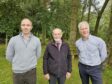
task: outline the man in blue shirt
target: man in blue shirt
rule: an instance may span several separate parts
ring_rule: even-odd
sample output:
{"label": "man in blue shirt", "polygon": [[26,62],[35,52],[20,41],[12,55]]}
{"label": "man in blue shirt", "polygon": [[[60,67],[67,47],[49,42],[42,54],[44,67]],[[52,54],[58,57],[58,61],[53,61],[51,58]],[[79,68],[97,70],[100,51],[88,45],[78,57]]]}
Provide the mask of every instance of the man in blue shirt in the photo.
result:
{"label": "man in blue shirt", "polygon": [[92,83],[93,84],[103,84],[102,81],[101,65],[102,62],[104,62],[107,56],[106,44],[105,43],[101,38],[94,36],[90,34],[89,25],[86,21],[81,21],[83,22],[80,22],[78,26],[81,37],[79,40],[77,40],[75,44],[76,44],[77,49],[79,57],[79,71],[82,82],[82,84],[89,84],[89,78],[91,79]]}

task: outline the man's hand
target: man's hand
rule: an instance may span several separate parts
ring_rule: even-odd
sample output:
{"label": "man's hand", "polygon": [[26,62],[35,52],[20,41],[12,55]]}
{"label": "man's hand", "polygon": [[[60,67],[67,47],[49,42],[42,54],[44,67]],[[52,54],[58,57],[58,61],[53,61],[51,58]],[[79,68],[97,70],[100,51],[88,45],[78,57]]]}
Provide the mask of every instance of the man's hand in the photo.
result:
{"label": "man's hand", "polygon": [[48,80],[50,79],[50,75],[49,74],[45,74],[44,77],[47,81]]}
{"label": "man's hand", "polygon": [[66,79],[69,79],[71,77],[71,73],[69,72],[67,72],[66,75]]}

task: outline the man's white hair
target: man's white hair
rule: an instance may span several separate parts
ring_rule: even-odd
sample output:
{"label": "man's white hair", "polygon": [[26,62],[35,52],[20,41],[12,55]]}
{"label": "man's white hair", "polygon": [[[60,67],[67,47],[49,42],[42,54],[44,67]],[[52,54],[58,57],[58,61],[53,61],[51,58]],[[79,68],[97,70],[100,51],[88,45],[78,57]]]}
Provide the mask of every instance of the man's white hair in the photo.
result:
{"label": "man's white hair", "polygon": [[89,23],[87,21],[83,21],[78,24],[79,31],[82,25],[86,25],[89,30]]}
{"label": "man's white hair", "polygon": [[59,28],[55,28],[52,30],[52,34],[55,30],[61,31],[60,32],[63,34],[62,30]]}

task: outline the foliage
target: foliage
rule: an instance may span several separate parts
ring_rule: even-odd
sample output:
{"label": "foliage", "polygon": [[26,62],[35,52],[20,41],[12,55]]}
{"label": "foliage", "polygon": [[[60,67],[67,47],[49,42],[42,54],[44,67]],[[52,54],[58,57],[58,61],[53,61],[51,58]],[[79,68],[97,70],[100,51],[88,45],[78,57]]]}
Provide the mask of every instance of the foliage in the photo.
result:
{"label": "foliage", "polygon": [[11,36],[18,33],[19,31],[19,26],[21,18],[23,18],[24,14],[24,12],[16,2],[15,0],[9,0],[7,1],[1,2],[0,5],[0,33],[4,33],[8,35],[9,36]]}

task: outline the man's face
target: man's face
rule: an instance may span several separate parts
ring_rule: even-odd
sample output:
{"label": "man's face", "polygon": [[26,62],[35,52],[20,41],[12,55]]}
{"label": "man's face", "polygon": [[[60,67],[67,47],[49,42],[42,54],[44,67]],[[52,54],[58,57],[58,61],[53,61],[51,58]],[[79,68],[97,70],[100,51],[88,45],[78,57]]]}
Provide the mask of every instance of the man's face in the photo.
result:
{"label": "man's face", "polygon": [[62,36],[62,31],[60,29],[57,29],[53,30],[52,36],[53,34],[53,39],[57,42],[61,40]]}
{"label": "man's face", "polygon": [[27,34],[29,34],[32,29],[32,22],[30,20],[26,19],[24,19],[23,21],[22,19],[21,26],[22,33]]}
{"label": "man's face", "polygon": [[85,24],[81,25],[81,26],[79,31],[82,37],[87,38],[89,37],[89,29],[87,25]]}

